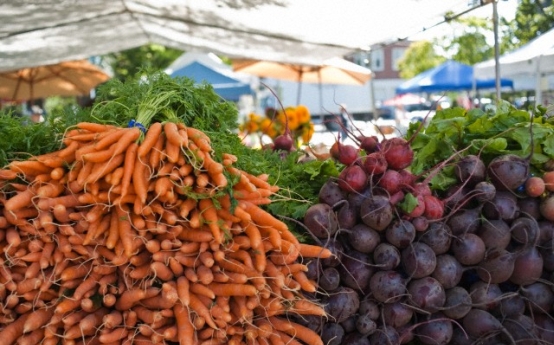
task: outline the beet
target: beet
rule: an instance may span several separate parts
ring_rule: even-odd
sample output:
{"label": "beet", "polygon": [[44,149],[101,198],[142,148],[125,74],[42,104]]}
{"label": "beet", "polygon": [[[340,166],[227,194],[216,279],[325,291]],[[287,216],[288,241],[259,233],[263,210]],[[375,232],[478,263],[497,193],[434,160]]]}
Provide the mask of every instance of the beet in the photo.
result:
{"label": "beet", "polygon": [[493,315],[486,311],[481,309],[473,308],[468,313],[462,320],[462,324],[465,330],[469,336],[476,338],[480,338],[504,330],[504,328],[500,322]]}
{"label": "beet", "polygon": [[323,270],[319,280],[319,286],[327,292],[333,291],[339,287],[340,283],[340,273],[336,268],[332,267],[328,267]]}
{"label": "beet", "polygon": [[514,269],[515,255],[502,248],[493,248],[487,252],[485,259],[480,262],[476,271],[482,281],[494,284],[502,283],[508,281],[512,274]]}
{"label": "beet", "polygon": [[510,342],[513,338],[516,344],[527,345],[534,345],[538,344],[537,340],[538,336],[536,329],[534,320],[530,317],[526,315],[515,315],[510,317],[503,320],[502,324],[509,334],[509,336],[506,334],[503,335],[506,342]]}
{"label": "beet", "polygon": [[481,309],[490,311],[497,307],[500,301],[500,298],[503,293],[499,286],[496,284],[492,284],[481,281],[478,281],[471,285],[469,292],[471,296],[473,307]]}
{"label": "beet", "polygon": [[339,187],[338,183],[331,180],[327,180],[320,189],[318,197],[320,203],[324,203],[330,206],[334,206],[345,199],[345,194],[343,190]]}
{"label": "beet", "polygon": [[367,183],[367,175],[363,169],[358,165],[350,165],[343,169],[339,175],[338,182],[339,187],[343,190],[347,192],[360,192],[366,187]]}
{"label": "beet", "polygon": [[330,319],[335,322],[340,323],[356,313],[358,309],[359,305],[359,297],[357,292],[350,288],[346,287],[341,287],[335,293],[330,295],[326,302],[325,309],[329,315]]}
{"label": "beet", "polygon": [[378,271],[370,278],[370,289],[373,294],[373,296],[377,301],[385,303],[390,303],[398,301],[406,294],[406,288],[404,284],[404,279],[401,274],[395,271]]}
{"label": "beet", "polygon": [[358,158],[359,150],[355,147],[351,145],[345,144],[340,144],[339,142],[338,149],[338,161],[343,164],[348,166],[349,165],[353,164]]}
{"label": "beet", "polygon": [[388,242],[398,248],[401,249],[408,247],[412,243],[415,238],[416,234],[415,228],[411,222],[407,220],[400,219],[394,221],[386,228],[385,232],[385,236]]}
{"label": "beet", "polygon": [[532,218],[538,221],[541,220],[542,216],[540,212],[540,205],[541,199],[534,197],[526,197],[518,199],[519,214]]}
{"label": "beet", "polygon": [[408,291],[410,298],[410,302],[416,307],[428,312],[433,313],[443,308],[446,298],[445,291],[442,285],[435,279],[431,277],[423,277],[425,278],[411,280],[408,286]]}
{"label": "beet", "polygon": [[449,216],[447,222],[453,234],[457,236],[467,233],[472,233],[476,232],[480,225],[481,221],[480,217],[481,215],[481,207],[474,207],[476,208],[464,209],[460,209],[454,213]]}
{"label": "beet", "polygon": [[500,302],[494,311],[493,310],[494,314],[501,318],[517,315],[524,313],[525,309],[525,302],[523,298],[520,294],[512,295],[509,297],[502,298]]}
{"label": "beet", "polygon": [[544,283],[540,282],[536,282],[525,286],[520,287],[520,293],[527,301],[528,309],[534,313],[550,314],[554,301],[554,292],[551,287]]}
{"label": "beet", "polygon": [[373,334],[376,331],[377,327],[377,323],[373,320],[370,318],[368,314],[361,314],[357,317],[356,322],[356,329],[361,335],[366,336]]}
{"label": "beet", "polygon": [[427,218],[420,216],[421,217],[416,217],[411,220],[412,223],[417,232],[425,232],[429,227],[429,221]]}
{"label": "beet", "polygon": [[400,340],[400,336],[398,332],[395,328],[383,326],[380,328],[369,337],[370,345],[384,345],[399,344]]}
{"label": "beet", "polygon": [[383,140],[382,145],[382,150],[385,154],[386,161],[391,169],[398,170],[406,168],[413,162],[414,153],[410,146],[410,143],[406,139],[399,137],[393,137],[395,138],[387,139]]}
{"label": "beet", "polygon": [[475,265],[482,261],[485,256],[486,249],[484,243],[478,235],[472,233],[468,233],[453,240],[451,247],[454,257],[463,265],[472,266],[470,265]]}
{"label": "beet", "polygon": [[507,221],[511,221],[519,216],[519,212],[518,199],[512,192],[502,191],[497,191],[493,200],[483,203],[482,214],[488,219],[502,219]]}
{"label": "beet", "polygon": [[336,323],[328,322],[323,325],[322,329],[321,338],[324,344],[329,345],[341,345],[343,341],[344,335],[345,337],[345,332],[342,326]]}
{"label": "beet", "polygon": [[371,295],[367,294],[360,303],[360,306],[358,312],[360,314],[366,314],[373,320],[377,320],[381,315],[381,311],[377,301],[372,298]]}
{"label": "beet", "polygon": [[552,320],[551,316],[547,316],[539,314],[534,316],[536,327],[537,334],[540,340],[541,339],[543,344],[554,344],[554,320]]}
{"label": "beet", "polygon": [[381,195],[373,195],[362,202],[360,210],[360,215],[362,220],[365,224],[378,231],[384,230],[391,222],[394,216],[392,207],[389,201],[388,197]]}
{"label": "beet", "polygon": [[375,230],[364,224],[360,223],[351,228],[347,233],[348,243],[356,250],[363,253],[371,253],[381,241],[379,233]]}
{"label": "beet", "polygon": [[338,268],[340,273],[342,284],[347,287],[361,291],[365,290],[369,283],[369,280],[374,272],[373,263],[370,257],[366,254],[355,251],[348,251],[348,253],[343,254],[341,264]]}
{"label": "beet", "polygon": [[472,301],[469,292],[465,289],[459,286],[454,287],[445,291],[446,297],[443,312],[447,317],[454,319],[460,319],[464,317],[472,308]]}
{"label": "beet", "polygon": [[487,168],[487,174],[492,183],[494,184],[497,190],[510,190],[514,191],[525,183],[529,175],[529,161],[514,154],[506,154],[504,155],[498,156],[492,159]]}
{"label": "beet", "polygon": [[388,164],[385,158],[384,153],[379,151],[380,152],[374,152],[367,155],[363,161],[363,167],[365,171],[366,171],[368,175],[379,175],[384,173],[388,169]]}
{"label": "beet", "polygon": [[338,209],[338,212],[336,212],[338,224],[339,228],[344,229],[349,229],[356,225],[358,221],[358,212],[355,207],[351,206],[346,200],[343,205]]}
{"label": "beet", "polygon": [[486,167],[484,163],[478,156],[474,155],[465,156],[457,162],[454,168],[454,173],[460,182],[464,183],[468,186],[471,187],[475,185],[480,182],[484,181],[486,176]]}
{"label": "beet", "polygon": [[424,199],[425,209],[423,215],[427,218],[432,220],[436,220],[442,218],[444,213],[444,204],[440,199],[435,196],[431,195],[424,195]]}
{"label": "beet", "polygon": [[395,170],[388,169],[379,177],[377,185],[387,191],[390,196],[400,191],[402,187],[402,183],[403,179],[401,174]]}
{"label": "beet", "polygon": [[391,270],[395,268],[400,264],[401,260],[401,256],[399,250],[394,246],[390,244],[386,243],[382,243],[377,246],[373,252],[373,259],[374,263],[379,269],[384,270]]}
{"label": "beet", "polygon": [[430,275],[435,270],[436,264],[436,256],[432,249],[427,245],[421,242],[416,242],[402,251],[402,263],[406,274],[412,278],[422,278]]}
{"label": "beet", "polygon": [[325,241],[324,245],[327,249],[331,251],[332,254],[329,258],[321,259],[321,264],[327,267],[337,267],[341,262],[344,250],[342,243],[338,240],[334,238],[330,238]]}
{"label": "beet", "polygon": [[517,255],[514,264],[514,269],[509,280],[515,284],[520,285],[525,285],[534,283],[541,277],[543,269],[543,260],[537,248],[531,246],[522,249]]}
{"label": "beet", "polygon": [[397,329],[407,324],[411,321],[412,317],[414,314],[413,310],[402,301],[391,303],[386,303],[382,306],[382,310],[383,320],[386,325]]}
{"label": "beet", "polygon": [[496,194],[496,187],[491,183],[487,181],[484,181],[477,183],[474,188],[475,198],[477,201],[482,202],[489,201],[493,199]]}
{"label": "beet", "polygon": [[304,216],[304,224],[313,235],[321,239],[326,239],[333,236],[338,229],[338,223],[333,209],[328,204],[318,203],[309,207]]}
{"label": "beet", "polygon": [[366,335],[361,334],[358,332],[351,332],[347,334],[346,334],[342,341],[341,345],[368,345],[373,344],[368,338]]}
{"label": "beet", "polygon": [[377,136],[362,136],[357,138],[360,142],[360,148],[364,150],[367,154],[370,154],[377,151],[378,150],[380,145]]}
{"label": "beet", "polygon": [[435,222],[430,224],[427,230],[419,235],[418,238],[419,241],[428,245],[433,251],[437,255],[446,253],[450,248],[452,240],[452,232],[450,226],[442,222]]}
{"label": "beet", "polygon": [[484,243],[487,249],[505,249],[510,243],[512,236],[510,232],[510,227],[504,220],[500,219],[494,220],[490,220],[484,219],[477,233]]}
{"label": "beet", "polygon": [[453,326],[451,321],[444,317],[441,313],[431,315],[429,320],[422,322],[420,326],[416,330],[417,337],[421,343],[428,345],[444,345],[449,344],[452,338],[453,332]]}
{"label": "beet", "polygon": [[435,269],[432,273],[431,276],[441,283],[445,289],[449,289],[454,287],[458,285],[462,278],[463,272],[463,267],[452,255],[448,254],[443,254],[436,257],[436,265]]}
{"label": "beet", "polygon": [[512,239],[521,244],[528,244],[535,245],[538,241],[540,237],[540,230],[538,224],[534,219],[527,217],[520,217],[512,221],[510,231],[512,235]]}

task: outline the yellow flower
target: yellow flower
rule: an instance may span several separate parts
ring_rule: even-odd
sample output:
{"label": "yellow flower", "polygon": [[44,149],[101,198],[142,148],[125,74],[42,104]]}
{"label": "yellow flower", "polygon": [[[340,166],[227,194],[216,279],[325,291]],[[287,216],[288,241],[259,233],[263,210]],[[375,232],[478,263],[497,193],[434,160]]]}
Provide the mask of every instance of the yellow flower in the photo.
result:
{"label": "yellow flower", "polygon": [[309,122],[308,125],[304,126],[302,132],[301,138],[303,143],[306,144],[309,142],[313,135],[315,130],[314,127],[313,123]]}
{"label": "yellow flower", "polygon": [[249,121],[245,123],[245,129],[248,133],[252,133],[257,131],[260,129],[258,123],[257,123],[254,121]]}
{"label": "yellow flower", "polygon": [[259,123],[261,121],[262,117],[259,115],[254,113],[250,113],[249,116],[249,120],[255,122]]}
{"label": "yellow flower", "polygon": [[288,109],[287,108],[287,113],[288,123],[289,129],[292,131],[296,130],[300,125],[300,123],[297,116],[296,111]]}
{"label": "yellow flower", "polygon": [[299,123],[302,124],[307,123],[310,121],[311,117],[309,110],[306,106],[302,105],[298,105],[296,108],[296,113],[298,120]]}
{"label": "yellow flower", "polygon": [[274,126],[270,118],[263,118],[261,121],[259,126],[262,133],[267,134],[268,134],[268,130],[269,132]]}

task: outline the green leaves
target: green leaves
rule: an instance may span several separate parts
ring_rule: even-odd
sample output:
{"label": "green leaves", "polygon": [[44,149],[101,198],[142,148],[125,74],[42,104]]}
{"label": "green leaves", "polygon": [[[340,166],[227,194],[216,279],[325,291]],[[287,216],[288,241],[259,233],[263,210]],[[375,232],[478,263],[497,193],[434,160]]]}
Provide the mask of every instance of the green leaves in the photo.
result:
{"label": "green leaves", "polygon": [[[510,104],[503,101],[498,107],[495,114],[477,109],[467,111],[462,108],[452,108],[438,111],[427,126],[412,140],[412,145],[415,155],[411,169],[414,174],[426,174],[436,166],[456,155],[477,154],[486,162],[498,155],[510,153],[523,157],[531,156],[531,160],[534,170],[542,171],[542,164],[554,158],[554,125],[551,120],[541,113],[533,118],[529,112],[516,109]],[[433,189],[444,190],[456,181],[447,167],[442,166],[441,172],[431,180]],[[416,133],[417,125],[411,125],[406,137],[410,137]]]}

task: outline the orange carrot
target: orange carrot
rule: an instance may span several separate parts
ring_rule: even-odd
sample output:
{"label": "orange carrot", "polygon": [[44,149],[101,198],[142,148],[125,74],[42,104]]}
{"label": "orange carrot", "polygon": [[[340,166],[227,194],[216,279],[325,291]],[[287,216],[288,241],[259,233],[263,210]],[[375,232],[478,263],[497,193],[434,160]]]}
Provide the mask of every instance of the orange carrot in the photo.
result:
{"label": "orange carrot", "polygon": [[151,151],[161,135],[162,130],[163,126],[160,122],[156,122],[151,124],[147,131],[141,144],[137,152],[137,155],[142,158],[146,156],[147,153]]}
{"label": "orange carrot", "polygon": [[121,311],[125,311],[131,309],[131,307],[137,303],[145,297],[147,293],[143,289],[139,288],[135,288],[133,289],[125,290],[120,296],[115,305],[116,309]]}
{"label": "orange carrot", "polygon": [[192,127],[188,127],[186,128],[188,139],[195,143],[197,147],[206,152],[210,152],[212,150],[210,140],[208,136],[205,133],[198,129]]}
{"label": "orange carrot", "polygon": [[16,194],[10,198],[4,203],[4,207],[6,211],[15,211],[30,205],[31,201],[35,195],[35,192],[30,188]]}
{"label": "orange carrot", "polygon": [[207,297],[211,299],[215,299],[215,295],[213,291],[207,286],[198,282],[190,284],[190,292],[195,293],[193,294],[201,295]]}
{"label": "orange carrot", "polygon": [[269,321],[276,330],[281,331],[291,336],[300,340],[309,345],[323,345],[323,342],[318,334],[309,328],[293,322],[272,316],[273,317],[269,317]]}
{"label": "orange carrot", "polygon": [[196,294],[190,294],[189,297],[189,307],[196,312],[196,314],[203,318],[208,325],[213,328],[216,329],[218,328],[213,319],[207,307],[202,302]]}
{"label": "orange carrot", "polygon": [[146,171],[147,166],[138,156],[137,158],[132,175],[132,179],[134,190],[142,204],[145,204],[148,191],[148,182],[146,178],[147,169]]}
{"label": "orange carrot", "polygon": [[115,128],[113,125],[102,124],[89,122],[80,122],[76,125],[79,129],[91,132],[106,132]]}
{"label": "orange carrot", "polygon": [[134,142],[130,144],[125,153],[124,163],[123,175],[121,179],[121,196],[127,195],[133,172],[136,160],[138,149],[139,148],[138,144]]}
{"label": "orange carrot", "polygon": [[304,243],[300,243],[298,247],[299,252],[300,256],[305,257],[317,258],[324,259],[331,257],[333,254],[329,249],[315,245],[306,244]]}
{"label": "orange carrot", "polygon": [[174,313],[177,327],[177,335],[179,344],[191,344],[191,345],[196,343],[195,338],[195,330],[191,321],[188,309],[182,305],[176,304],[173,308]]}
{"label": "orange carrot", "polygon": [[123,204],[116,208],[117,220],[119,222],[118,227],[119,234],[119,238],[123,245],[125,255],[128,259],[133,256],[135,252],[134,235],[129,217],[129,209],[127,205]]}
{"label": "orange carrot", "polygon": [[22,334],[23,336],[24,325],[26,321],[30,314],[27,313],[20,316],[14,321],[8,324],[0,330],[0,338],[4,344],[13,344]]}
{"label": "orange carrot", "polygon": [[219,220],[215,206],[211,200],[212,199],[201,199],[199,202],[199,207],[203,217],[212,233],[214,240],[218,243],[223,243],[223,234],[220,228]]}

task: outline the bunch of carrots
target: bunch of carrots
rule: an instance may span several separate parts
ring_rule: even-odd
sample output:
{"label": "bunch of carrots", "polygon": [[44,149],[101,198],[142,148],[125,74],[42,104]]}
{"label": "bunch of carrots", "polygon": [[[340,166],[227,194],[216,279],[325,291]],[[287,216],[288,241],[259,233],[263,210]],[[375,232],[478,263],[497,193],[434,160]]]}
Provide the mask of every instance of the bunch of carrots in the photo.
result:
{"label": "bunch of carrots", "polygon": [[279,188],[267,182],[267,176],[255,176],[233,166],[238,158],[230,153],[224,153],[220,162],[215,160],[209,137],[200,130],[174,122],[154,122],[148,129],[84,122],[67,131],[60,150],[20,161],[14,161],[0,171],[0,340],[3,345],[20,344],[66,345],[125,344],[178,344],[182,345],[249,344],[297,344],[322,345],[319,335],[307,327],[288,320],[290,316],[314,315],[325,317],[324,307],[304,296],[317,290],[316,283],[307,277],[307,263],[310,258],[329,258],[332,252],[324,248],[299,242],[285,224],[262,208]]}

